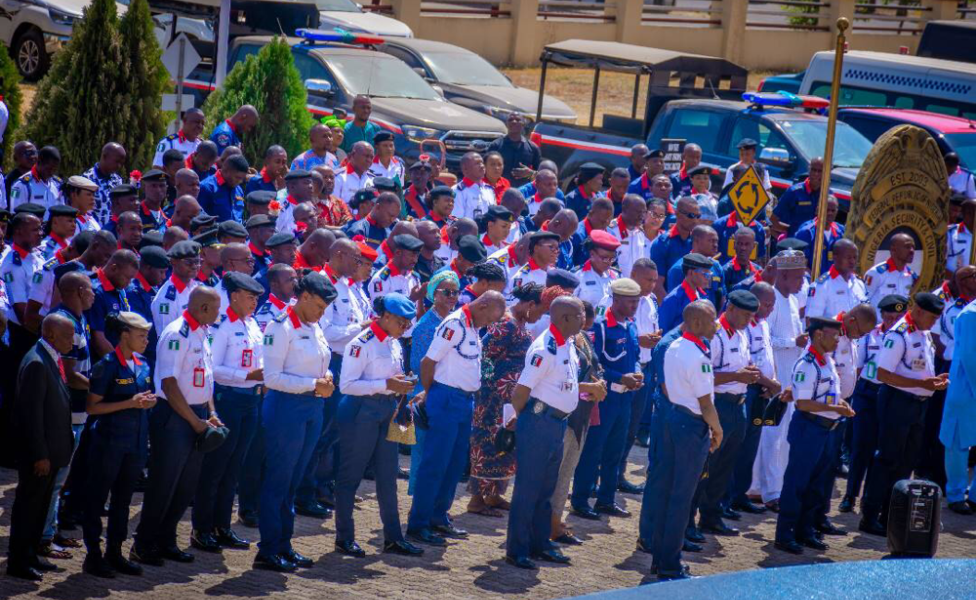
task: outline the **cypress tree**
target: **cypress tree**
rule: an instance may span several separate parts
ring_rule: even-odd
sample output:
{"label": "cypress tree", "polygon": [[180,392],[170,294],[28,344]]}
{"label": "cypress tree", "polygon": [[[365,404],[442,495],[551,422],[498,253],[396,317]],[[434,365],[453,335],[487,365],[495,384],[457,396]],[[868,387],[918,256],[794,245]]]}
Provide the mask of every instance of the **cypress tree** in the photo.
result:
{"label": "cypress tree", "polygon": [[0,51],[0,95],[7,107],[9,115],[6,129],[4,135],[2,149],[3,156],[7,164],[12,164],[12,156],[11,149],[17,138],[21,114],[23,97],[20,86],[21,77],[13,61],[7,52]]}
{"label": "cypress tree", "polygon": [[156,41],[153,22],[147,0],[132,0],[125,15],[121,19],[120,28],[122,48],[125,58],[123,66],[123,87],[127,88],[126,101],[123,106],[123,126],[113,138],[127,150],[127,164],[134,168],[147,169],[151,167],[156,143],[164,134],[166,125],[161,107],[161,94],[170,87],[168,73],[161,60],[162,53]]}
{"label": "cypress tree", "polygon": [[210,131],[225,119],[230,117],[243,104],[253,105],[259,113],[258,126],[244,137],[242,152],[252,165],[260,164],[265,151],[270,145],[277,144],[283,146],[290,157],[295,156],[306,149],[308,132],[314,121],[306,107],[307,94],[297,68],[289,44],[283,39],[277,37],[256,54],[235,65],[225,80],[223,86],[208,97],[203,109],[206,115]]}

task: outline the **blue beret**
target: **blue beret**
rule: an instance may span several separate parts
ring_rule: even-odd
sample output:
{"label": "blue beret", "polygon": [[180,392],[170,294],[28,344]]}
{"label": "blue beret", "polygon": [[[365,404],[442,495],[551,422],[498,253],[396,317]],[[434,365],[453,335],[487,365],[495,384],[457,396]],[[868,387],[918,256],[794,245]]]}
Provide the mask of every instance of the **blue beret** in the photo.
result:
{"label": "blue beret", "polygon": [[411,319],[416,316],[416,307],[415,303],[405,296],[397,292],[393,292],[383,296],[383,304],[385,309],[389,312],[397,316],[404,318]]}

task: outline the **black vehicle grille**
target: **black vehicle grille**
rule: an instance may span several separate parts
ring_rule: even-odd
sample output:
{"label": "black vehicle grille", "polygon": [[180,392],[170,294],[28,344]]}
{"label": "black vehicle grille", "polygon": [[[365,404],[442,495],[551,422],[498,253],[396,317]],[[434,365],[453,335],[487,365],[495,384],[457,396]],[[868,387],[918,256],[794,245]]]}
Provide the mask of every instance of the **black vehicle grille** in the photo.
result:
{"label": "black vehicle grille", "polygon": [[441,138],[447,148],[449,154],[460,155],[470,151],[485,152],[489,144],[496,139],[502,137],[503,134],[494,132],[462,131],[449,131]]}

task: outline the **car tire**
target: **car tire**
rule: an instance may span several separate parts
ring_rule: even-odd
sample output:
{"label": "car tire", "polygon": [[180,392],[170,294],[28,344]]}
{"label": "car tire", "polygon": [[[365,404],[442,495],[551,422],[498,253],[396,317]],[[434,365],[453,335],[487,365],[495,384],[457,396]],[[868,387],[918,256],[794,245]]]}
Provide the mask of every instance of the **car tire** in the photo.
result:
{"label": "car tire", "polygon": [[51,56],[46,52],[44,38],[41,32],[35,28],[30,28],[20,35],[12,46],[12,56],[22,77],[29,81],[37,81],[46,73],[50,66]]}

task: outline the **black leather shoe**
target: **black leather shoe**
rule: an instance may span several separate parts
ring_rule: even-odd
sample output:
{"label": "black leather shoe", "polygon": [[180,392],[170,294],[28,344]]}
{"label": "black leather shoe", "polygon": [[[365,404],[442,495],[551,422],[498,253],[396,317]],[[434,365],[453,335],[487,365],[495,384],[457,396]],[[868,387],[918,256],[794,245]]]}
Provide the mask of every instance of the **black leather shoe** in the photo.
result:
{"label": "black leather shoe", "polygon": [[720,521],[713,523],[701,523],[700,528],[703,532],[721,536],[738,536],[740,532],[737,528],[731,527]]}
{"label": "black leather shoe", "polygon": [[53,572],[58,570],[57,566],[43,557],[37,556],[30,565],[33,568],[41,572]]}
{"label": "black leather shoe", "polygon": [[216,529],[213,537],[221,547],[235,549],[249,549],[252,543],[238,536],[233,530],[228,528],[229,529]]}
{"label": "black leather shoe", "polygon": [[642,494],[644,490],[644,484],[635,484],[630,482],[625,479],[621,478],[617,488],[619,492],[630,494]]}
{"label": "black leather shoe", "polygon": [[43,580],[43,576],[41,572],[29,566],[12,566],[8,564],[6,571],[7,575],[12,577],[29,581],[40,582]]}
{"label": "black leather shoe", "polygon": [[583,540],[571,533],[565,533],[552,541],[565,545],[573,545],[575,546],[583,544]]}
{"label": "black leather shoe", "polygon": [[653,554],[650,544],[650,542],[645,540],[639,537],[636,544],[636,549],[637,551],[649,554]]}
{"label": "black leather shoe", "polygon": [[887,529],[876,519],[862,518],[858,526],[859,530],[865,533],[885,537],[887,536]]}
{"label": "black leather shoe", "polygon": [[735,521],[739,521],[741,518],[741,514],[733,509],[729,507],[723,509],[722,516],[723,518]]}
{"label": "black leather shoe", "polygon": [[115,578],[116,574],[105,559],[99,555],[89,553],[85,559],[82,568],[83,572],[100,578],[109,579]]}
{"label": "black leather shoe", "polygon": [[506,554],[505,558],[505,562],[520,569],[531,570],[536,570],[538,567],[533,561],[526,557],[514,557]]}
{"label": "black leather shoe", "polygon": [[123,557],[120,550],[106,552],[104,558],[110,567],[117,572],[125,575],[136,576],[140,576],[144,573],[142,567]]}
{"label": "black leather shoe", "polygon": [[838,465],[835,471],[836,477],[841,478],[847,478],[849,474],[849,467],[841,461]]}
{"label": "black leather shoe", "polygon": [[431,529],[436,533],[446,538],[453,539],[466,539],[468,536],[468,532],[462,529],[456,527],[452,524],[444,525],[433,526]]}
{"label": "black leather shoe", "polygon": [[704,543],[706,539],[699,529],[695,527],[687,527],[685,534],[685,539],[694,543]]}
{"label": "black leather shoe", "polygon": [[531,558],[545,562],[548,562],[558,564],[568,564],[571,562],[571,558],[554,549],[550,549],[539,553],[533,554]]}
{"label": "black leather shoe", "polygon": [[310,568],[314,565],[314,561],[310,558],[303,555],[292,549],[279,555],[284,560],[293,564],[299,568]]}
{"label": "black leather shoe", "polygon": [[571,512],[577,516],[585,519],[592,520],[600,520],[599,514],[590,507],[586,506],[587,507],[579,507],[581,508],[573,507],[571,508]]}
{"label": "black leather shoe", "polygon": [[424,528],[419,530],[407,530],[406,537],[412,541],[434,546],[446,546],[447,544],[446,539],[436,534],[430,528]]}
{"label": "black leather shoe", "polygon": [[635,440],[636,445],[642,448],[648,448],[650,441],[650,431],[646,428],[639,428]]}
{"label": "black leather shoe", "polygon": [[222,552],[222,547],[211,533],[194,530],[191,532],[190,541],[191,547],[203,551],[213,553],[218,553]]}
{"label": "black leather shoe", "polygon": [[409,471],[400,467],[398,467],[397,476],[398,479],[403,480],[409,480]]}
{"label": "black leather shoe", "polygon": [[310,502],[312,503],[295,504],[295,510],[296,514],[303,516],[322,519],[329,518],[332,514],[332,509],[328,508],[317,501]]}
{"label": "black leather shoe", "polygon": [[853,511],[855,505],[855,501],[852,497],[845,495],[840,503],[838,508],[839,512],[844,513],[849,513]]}
{"label": "black leather shoe", "polygon": [[834,525],[833,523],[828,521],[820,524],[815,527],[816,531],[823,535],[842,536],[846,536],[848,532],[845,530]]}
{"label": "black leather shoe", "polygon": [[777,541],[773,544],[775,548],[788,553],[796,555],[800,555],[803,554],[803,548],[797,541],[791,540],[792,541],[783,542]]}
{"label": "black leather shoe", "polygon": [[408,556],[419,556],[425,553],[423,549],[411,543],[404,540],[398,540],[400,541],[389,542],[384,544],[383,549],[383,553],[390,553]]}
{"label": "black leather shoe", "polygon": [[616,504],[606,505],[597,504],[593,509],[597,513],[604,514],[615,517],[630,517],[631,513]]}
{"label": "black leather shoe", "polygon": [[796,541],[803,546],[816,550],[821,551],[826,551],[829,547],[827,544],[814,537],[808,537],[804,538],[800,538]]}
{"label": "black leather shoe", "polygon": [[685,552],[698,553],[703,551],[703,546],[697,543],[691,542],[686,539],[683,542],[682,551]]}
{"label": "black leather shoe", "polygon": [[689,572],[686,567],[683,567],[681,571],[677,573],[666,573],[658,572],[657,575],[659,581],[672,581],[679,580],[692,579],[693,577]]}
{"label": "black leather shoe", "polygon": [[138,545],[133,545],[130,551],[129,558],[132,561],[151,566],[163,566],[164,562],[162,557],[155,549],[149,548],[139,548]]}
{"label": "black leather shoe", "polygon": [[258,522],[257,515],[252,513],[238,513],[238,521],[243,525],[250,528],[258,528]]}
{"label": "black leather shoe", "polygon": [[180,549],[175,545],[160,549],[159,554],[163,559],[181,563],[192,563],[195,559],[194,555]]}
{"label": "black leather shoe", "polygon": [[346,555],[361,558],[365,557],[366,555],[365,551],[354,541],[349,540],[347,541],[335,541],[335,549],[339,552]]}
{"label": "black leather shoe", "polygon": [[255,569],[272,571],[282,573],[291,573],[296,571],[296,565],[285,560],[280,556],[267,556],[259,554],[254,559],[252,567]]}
{"label": "black leather shoe", "polygon": [[731,507],[732,509],[741,513],[758,514],[764,514],[767,510],[765,506],[757,504],[747,500],[748,501],[733,503]]}
{"label": "black leather shoe", "polygon": [[964,515],[968,516],[973,514],[973,510],[966,501],[961,501],[948,504],[948,508],[957,514]]}

